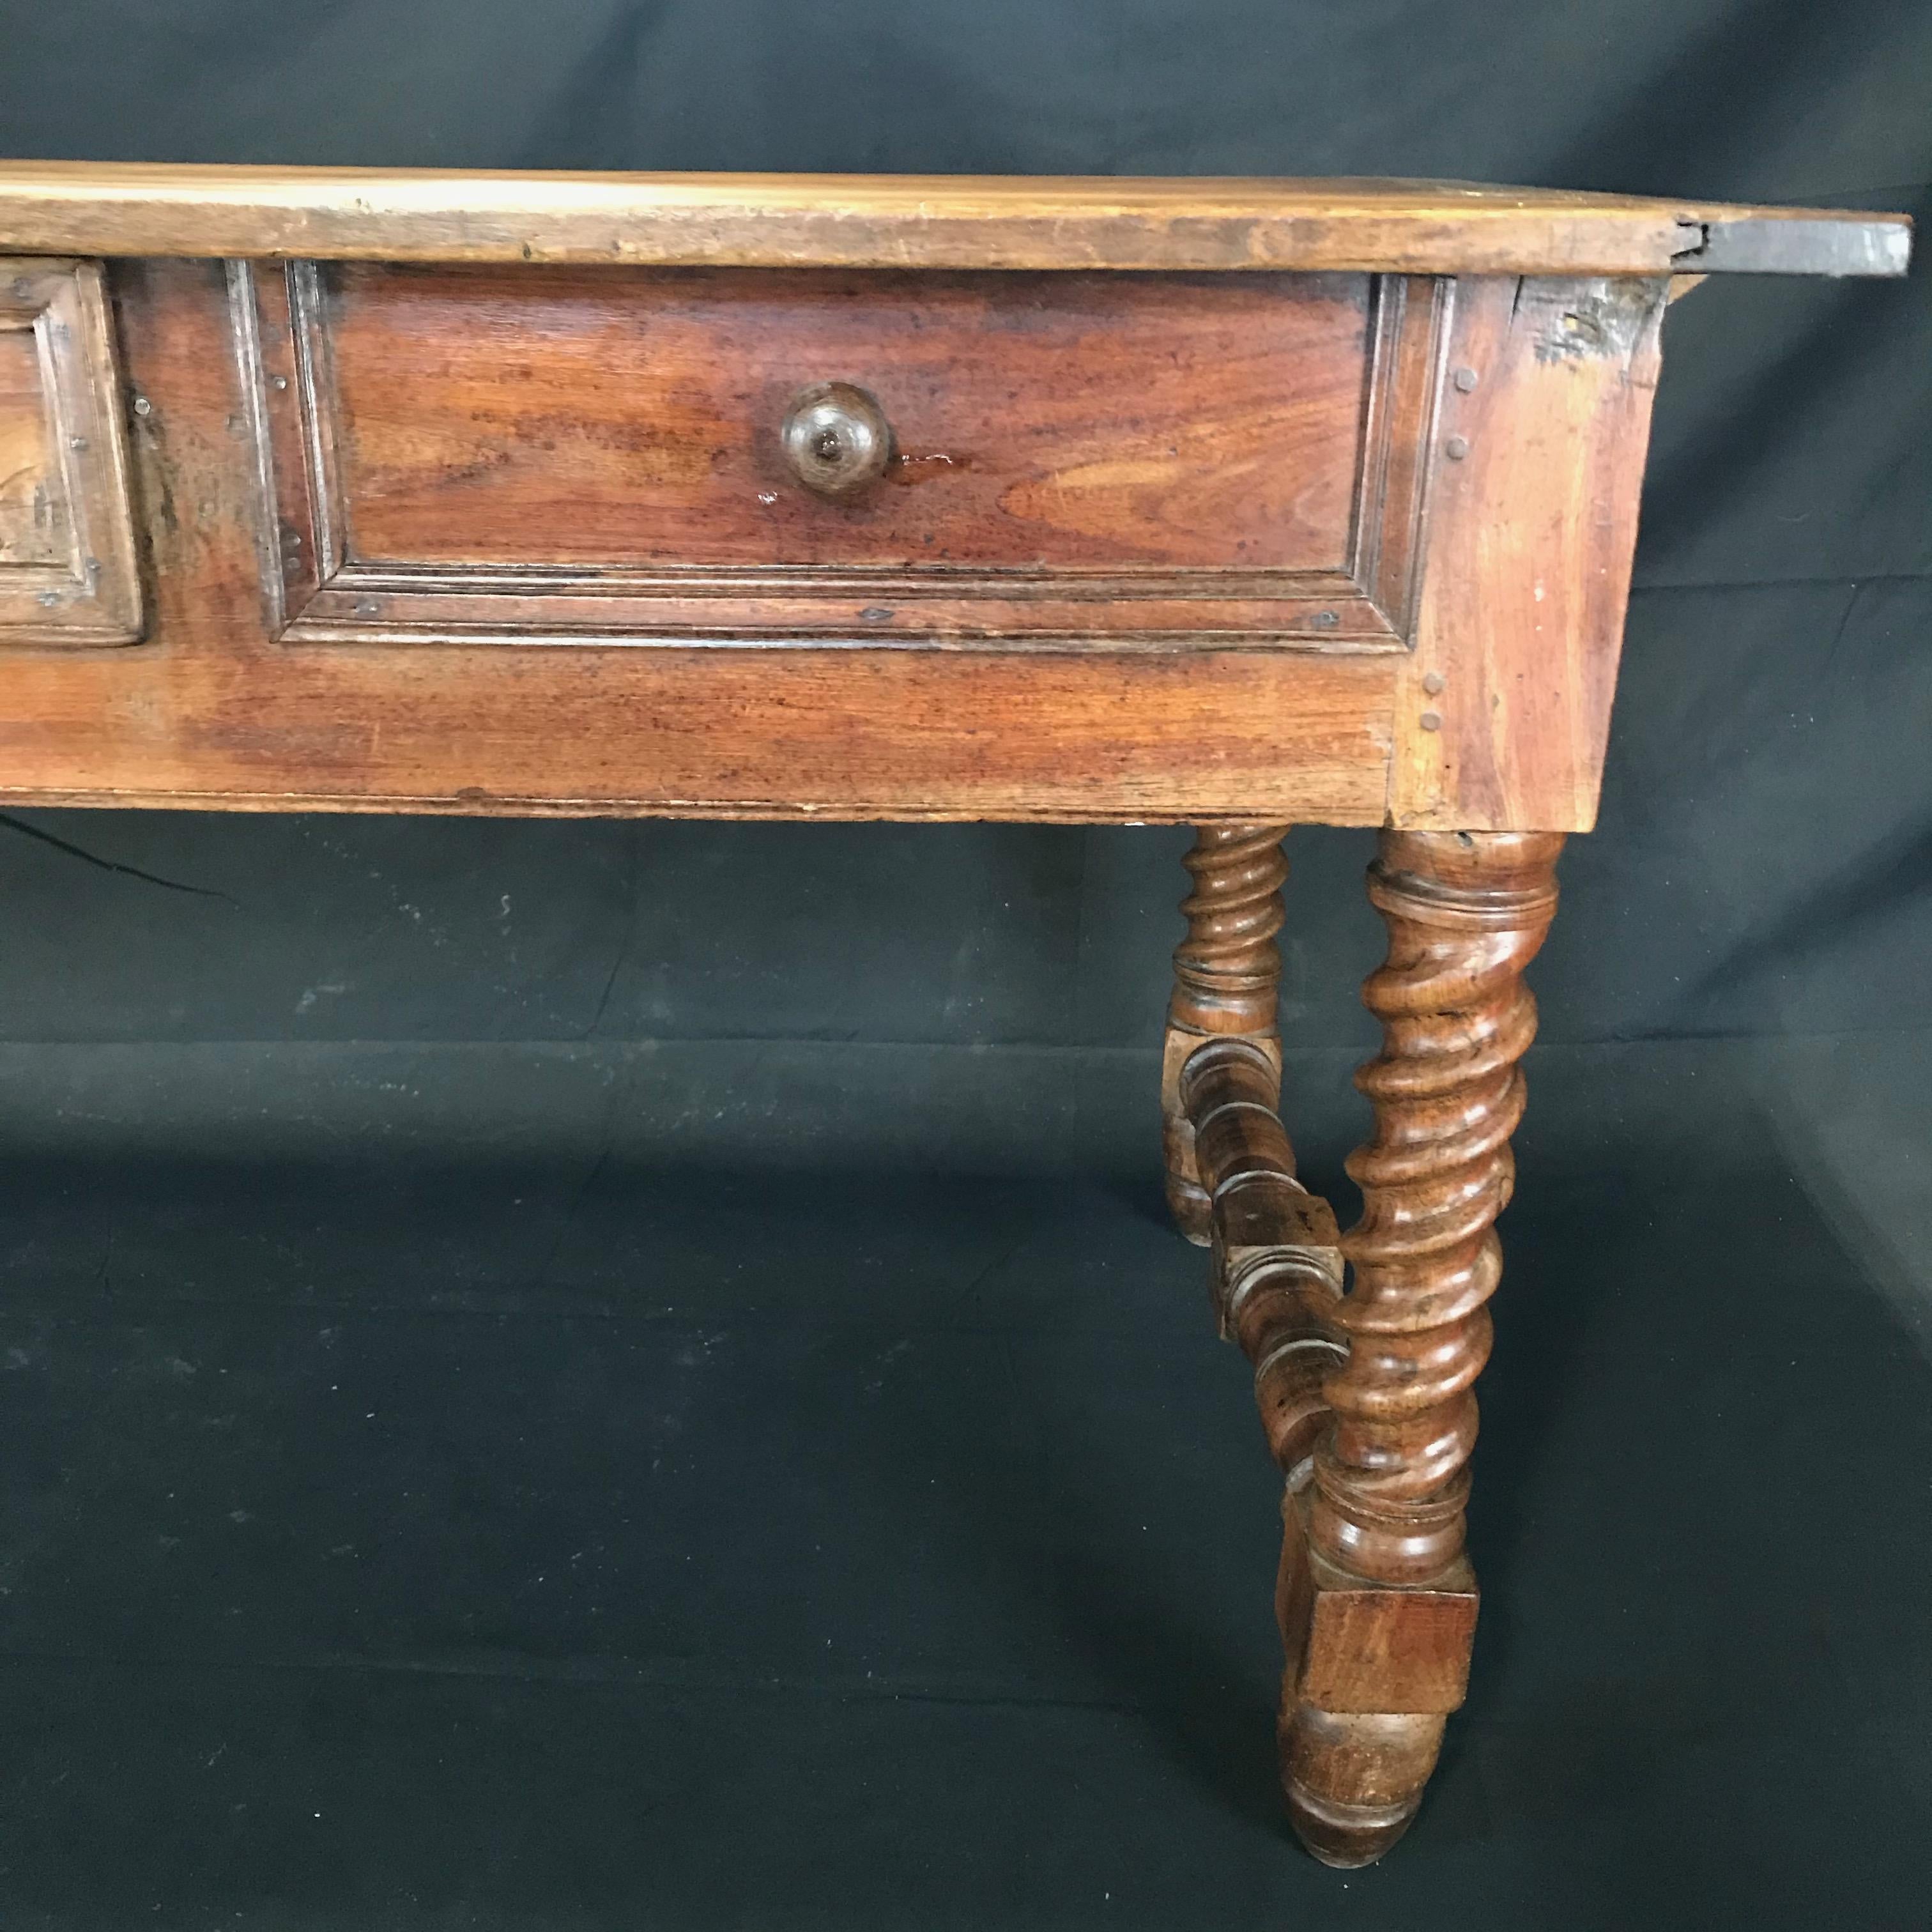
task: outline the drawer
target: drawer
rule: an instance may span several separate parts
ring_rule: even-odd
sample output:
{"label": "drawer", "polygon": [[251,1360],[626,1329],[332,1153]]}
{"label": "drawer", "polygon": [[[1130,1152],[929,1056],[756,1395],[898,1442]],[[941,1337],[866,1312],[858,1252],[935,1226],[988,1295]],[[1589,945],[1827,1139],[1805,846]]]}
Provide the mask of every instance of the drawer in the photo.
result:
{"label": "drawer", "polygon": [[128,644],[142,635],[142,612],[116,352],[100,266],[88,261],[0,257],[0,641],[88,645]]}
{"label": "drawer", "polygon": [[[1174,647],[1197,641],[1318,650],[1396,650],[1406,633],[1421,492],[1414,426],[1433,405],[1442,304],[1435,284],[1352,275],[959,273],[386,265],[346,262],[232,270],[234,327],[262,445],[278,634],[288,641],[650,641]],[[830,495],[802,472],[783,432],[802,393],[824,384],[870,421],[876,464],[850,491]]]}

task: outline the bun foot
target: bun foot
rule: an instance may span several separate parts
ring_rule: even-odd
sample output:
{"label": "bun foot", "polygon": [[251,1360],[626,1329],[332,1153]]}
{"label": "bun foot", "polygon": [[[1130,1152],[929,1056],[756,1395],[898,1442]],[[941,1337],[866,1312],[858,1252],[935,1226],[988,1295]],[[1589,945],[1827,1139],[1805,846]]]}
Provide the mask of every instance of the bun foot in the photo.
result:
{"label": "bun foot", "polygon": [[1290,1822],[1303,1847],[1319,1863],[1337,1870],[1359,1869],[1377,1862],[1401,1838],[1419,1808],[1420,1795],[1398,1807],[1330,1805],[1295,1787],[1286,1787]]}
{"label": "bun foot", "polygon": [[1331,1714],[1303,1705],[1286,1718],[1280,1730],[1282,1786],[1290,1822],[1306,1850],[1322,1864],[1342,1870],[1365,1866],[1379,1858],[1400,1839],[1419,1808],[1424,1786],[1436,1760],[1444,1730],[1444,1718],[1434,1714]]}

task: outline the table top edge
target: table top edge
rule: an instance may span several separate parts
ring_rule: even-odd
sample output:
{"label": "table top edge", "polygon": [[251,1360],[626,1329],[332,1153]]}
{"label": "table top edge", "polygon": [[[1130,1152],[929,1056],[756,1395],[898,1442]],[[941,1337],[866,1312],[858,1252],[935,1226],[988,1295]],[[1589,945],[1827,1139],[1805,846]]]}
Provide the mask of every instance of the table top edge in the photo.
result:
{"label": "table top edge", "polygon": [[1664,274],[1729,273],[1894,276],[1906,272],[1912,228],[1908,215],[1834,208],[1771,207],[1402,178],[1036,176],[534,172],[0,160],[0,254],[338,260],[940,269],[1292,270],[1432,274]]}

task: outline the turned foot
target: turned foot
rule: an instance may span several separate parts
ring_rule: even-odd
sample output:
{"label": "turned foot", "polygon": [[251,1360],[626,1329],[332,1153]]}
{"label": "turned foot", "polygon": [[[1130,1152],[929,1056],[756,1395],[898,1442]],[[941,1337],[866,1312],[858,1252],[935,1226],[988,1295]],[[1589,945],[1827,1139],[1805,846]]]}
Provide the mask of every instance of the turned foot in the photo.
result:
{"label": "turned foot", "polygon": [[1189,1056],[1208,1038],[1237,1036],[1254,1041],[1270,1057],[1279,1087],[1278,1006],[1280,958],[1274,938],[1283,921],[1281,895],[1287,867],[1280,846],[1286,826],[1244,824],[1202,827],[1184,862],[1194,878],[1193,889],[1180,904],[1189,930],[1174,954],[1174,982],[1168,1012],[1161,1087],[1167,1199],[1177,1226],[1189,1240],[1204,1246],[1210,1240],[1209,1202],[1196,1155],[1193,1129],[1180,1099],[1180,1076]]}
{"label": "turned foot", "polygon": [[1371,1863],[1394,1844],[1415,1815],[1440,1748],[1448,1716],[1465,1697],[1478,1598],[1468,1562],[1459,1558],[1427,1586],[1398,1589],[1379,1586],[1338,1569],[1310,1546],[1306,1520],[1310,1491],[1305,1487],[1284,1498],[1284,1538],[1276,1606],[1287,1660],[1278,1730],[1282,1786],[1291,1823],[1306,1847],[1322,1862],[1346,1868]]}

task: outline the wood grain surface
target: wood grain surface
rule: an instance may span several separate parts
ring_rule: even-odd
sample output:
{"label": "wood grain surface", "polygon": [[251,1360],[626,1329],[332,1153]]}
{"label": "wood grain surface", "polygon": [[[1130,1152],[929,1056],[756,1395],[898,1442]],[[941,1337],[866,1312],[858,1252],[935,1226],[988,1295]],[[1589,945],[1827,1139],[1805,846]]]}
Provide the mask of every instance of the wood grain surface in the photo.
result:
{"label": "wood grain surface", "polygon": [[[95,631],[16,603],[0,630],[8,676],[0,794],[15,799],[490,812],[1322,822],[1465,831],[1587,830],[1601,784],[1667,277],[1060,275],[140,261],[112,264],[112,328],[98,265],[20,262],[0,386],[9,467],[0,494],[0,586],[46,569],[49,545],[100,564]],[[786,476],[777,430],[794,386],[837,378],[878,392],[894,423],[905,478],[830,502]]]}
{"label": "wood grain surface", "polygon": [[[1367,278],[876,274],[845,272],[397,268],[348,264],[319,278],[350,558],[370,562],[1027,569],[1221,568],[1340,571],[1346,566],[1366,377]],[[872,392],[891,423],[898,451],[884,478],[854,501],[830,502],[802,486],[784,461],[778,430],[791,398],[819,380],[844,380]]]}
{"label": "wood grain surface", "polygon": [[0,320],[0,570],[19,570],[62,563],[70,545],[64,493],[57,488],[59,466],[38,340],[30,327],[8,327]]}
{"label": "wood grain surface", "polygon": [[1588,830],[1594,822],[1622,644],[1667,284],[1633,278],[1613,280],[1475,280],[1458,284],[1449,353],[1451,374],[1432,432],[1435,476],[1415,650],[1404,661],[1390,802],[1390,823],[1403,827]]}
{"label": "wood grain surface", "polygon": [[[1208,642],[1340,652],[1399,650],[1412,620],[1424,501],[1417,427],[1434,406],[1442,306],[1433,284],[1396,278],[1124,276],[338,266],[229,265],[235,345],[280,542],[278,634],[288,642],[706,642],[770,647],[823,640],[860,648],[1085,650]],[[830,500],[800,481],[782,428],[798,394],[838,381],[884,418],[896,445],[863,489]],[[797,371],[830,368],[845,374],[800,384]]]}
{"label": "wood grain surface", "polygon": [[941,268],[1289,269],[1439,274],[1657,274],[1737,271],[1902,274],[1910,253],[1910,222],[1903,215],[1780,208],[1411,180],[1090,178],[692,174],[520,174],[21,161],[0,165],[0,250],[131,256],[266,256]]}
{"label": "wood grain surface", "polygon": [[283,644],[273,628],[280,531],[266,518],[255,432],[234,351],[226,276],[218,263],[124,264],[116,281],[129,385],[147,407],[134,416],[134,498],[148,543],[154,607],[146,644],[118,652],[6,647],[7,704],[0,710],[0,795],[17,800],[454,811],[1086,820],[1237,817],[1257,805],[1279,819],[1374,824],[1385,808],[1394,658],[1279,651],[920,652],[801,647],[781,652],[580,644],[524,650],[491,645]]}
{"label": "wood grain surface", "polygon": [[[1276,343],[1308,344],[1309,370],[1261,370],[1290,423],[1303,397],[1357,476],[1352,510],[1338,515],[1340,464],[1309,441],[1310,482],[1281,472],[1282,501],[1324,505],[1286,523],[1307,544],[1324,518],[1346,569],[1270,573],[1170,560],[1240,556],[1257,526],[1216,526],[1214,475],[1175,488],[1180,514],[1120,484],[1114,537],[1037,486],[1053,449],[1036,438],[1014,485],[1040,515],[1017,519],[995,494],[964,490],[948,539],[984,558],[1018,525],[1076,560],[1112,544],[1114,560],[1020,570],[962,563],[960,594],[939,611],[918,607],[919,572],[844,506],[802,502],[768,562],[741,562],[759,526],[702,512],[713,478],[758,481],[750,430],[714,466],[659,461],[657,505],[710,563],[654,562],[649,530],[628,532],[595,408],[624,410],[627,386],[550,355],[583,326],[570,301],[547,336],[536,301],[465,370],[470,339],[444,317],[417,335],[376,302],[336,370],[332,333],[305,359],[266,272],[257,316],[246,268],[180,261],[116,264],[112,277],[134,457],[129,493],[152,604],[141,646],[111,657],[0,636],[7,658],[4,796],[34,799],[430,810],[1312,822],[1569,831],[1594,818],[1621,627],[1663,283],[1387,280],[1364,334],[1352,284],[1327,278],[1232,278],[1233,303],[1312,302],[1311,318],[1252,317]],[[1118,298],[1081,295],[1132,342],[1141,302],[1173,322],[1221,284],[1124,278]],[[622,289],[658,277],[516,271],[585,296],[598,339],[622,333]],[[1170,354],[1263,478],[1274,458],[1243,436],[1232,387],[1177,344]],[[1079,451],[1144,439],[1148,424],[1127,403],[1054,418]],[[1147,460],[1216,466],[1214,442],[1184,429],[1186,382],[1163,392],[1170,436]],[[980,422],[1000,408],[993,371],[941,292]],[[866,332],[843,304],[810,302],[799,322],[860,353]],[[353,434],[304,439],[301,410],[340,382]],[[1020,328],[1025,413],[1057,410],[1051,356],[1030,360]],[[574,501],[601,552],[628,542],[631,560],[571,562]],[[450,273],[356,270],[348,289],[432,284]],[[891,316],[914,367],[925,310],[909,290]],[[692,372],[710,423],[743,378]],[[406,563],[353,562],[371,526],[384,549],[432,553]],[[830,545],[829,530],[890,562],[861,568]],[[1413,650],[1396,634],[1420,559]],[[572,484],[555,488],[536,458],[547,441]],[[494,290],[502,271],[454,271],[464,286]],[[1330,361],[1352,361],[1353,418]],[[428,408],[410,410],[411,344]],[[885,490],[916,504],[946,484]],[[887,359],[860,370],[891,388]],[[1138,540],[1156,561],[1118,560]]]}

